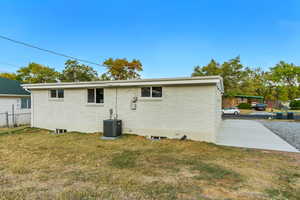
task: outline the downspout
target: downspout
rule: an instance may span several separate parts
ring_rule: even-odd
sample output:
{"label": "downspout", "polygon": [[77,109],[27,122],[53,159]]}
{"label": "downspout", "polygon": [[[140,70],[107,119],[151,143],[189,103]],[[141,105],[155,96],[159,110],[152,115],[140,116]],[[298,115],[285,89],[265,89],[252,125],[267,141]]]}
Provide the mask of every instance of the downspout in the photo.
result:
{"label": "downspout", "polygon": [[115,92],[116,90],[115,95],[115,119],[118,119],[118,91],[116,86],[116,88]]}
{"label": "downspout", "polygon": [[31,93],[31,127],[34,127],[34,96],[32,90]]}

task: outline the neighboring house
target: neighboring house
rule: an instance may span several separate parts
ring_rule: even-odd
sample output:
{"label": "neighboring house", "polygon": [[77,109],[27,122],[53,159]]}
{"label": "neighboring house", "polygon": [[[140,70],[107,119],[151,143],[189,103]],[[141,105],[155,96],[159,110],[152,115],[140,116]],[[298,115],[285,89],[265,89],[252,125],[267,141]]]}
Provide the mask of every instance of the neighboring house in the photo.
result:
{"label": "neighboring house", "polygon": [[264,98],[262,96],[258,96],[242,95],[236,95],[232,97],[224,97],[223,100],[222,107],[224,108],[235,107],[239,105],[241,103],[248,103],[252,105],[253,106],[259,103],[263,103],[264,102]]}
{"label": "neighboring house", "polygon": [[31,105],[30,98],[30,93],[21,87],[20,83],[18,81],[12,80],[5,78],[1,78],[0,76],[0,113],[7,112],[12,112],[12,108],[13,104],[14,106],[15,111],[26,110],[30,109]]}
{"label": "neighboring house", "polygon": [[31,106],[30,93],[22,88],[19,82],[17,81],[4,78],[0,78],[0,126],[6,126],[10,125],[10,126],[14,125],[27,124],[30,122],[30,110]]}
{"label": "neighboring house", "polygon": [[87,82],[61,83],[26,84],[22,87],[31,90],[32,104],[32,116],[31,123],[32,127],[44,128],[53,130],[58,129],[65,129],[69,131],[92,132],[102,132],[103,128],[103,120],[110,118],[110,110],[112,109],[114,117],[122,120],[123,132],[147,136],[158,136],[172,138],[180,138],[186,135],[188,139],[215,142],[218,129],[221,122],[221,108],[223,88],[223,82],[221,77],[217,76],[209,77],[177,78],[154,79]]}

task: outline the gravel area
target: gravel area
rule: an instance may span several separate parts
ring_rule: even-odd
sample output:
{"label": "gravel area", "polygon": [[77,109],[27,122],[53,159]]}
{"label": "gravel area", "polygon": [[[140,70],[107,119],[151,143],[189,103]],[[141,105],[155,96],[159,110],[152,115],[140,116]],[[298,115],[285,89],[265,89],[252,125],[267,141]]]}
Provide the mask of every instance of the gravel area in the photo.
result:
{"label": "gravel area", "polygon": [[279,136],[293,146],[299,150],[300,150],[300,123],[298,122],[290,122],[272,121],[265,121],[261,120],[260,122],[266,127]]}

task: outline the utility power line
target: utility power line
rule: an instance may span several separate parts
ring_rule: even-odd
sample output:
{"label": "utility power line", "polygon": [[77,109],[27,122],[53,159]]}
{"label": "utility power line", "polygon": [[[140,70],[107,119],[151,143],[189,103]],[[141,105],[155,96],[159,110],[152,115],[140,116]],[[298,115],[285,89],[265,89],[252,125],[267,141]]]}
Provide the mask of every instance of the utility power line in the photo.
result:
{"label": "utility power line", "polygon": [[41,51],[42,51],[59,56],[61,56],[67,58],[68,58],[82,62],[103,67],[105,67],[97,63],[83,59],[78,58],[61,53],[55,51],[42,48],[31,44],[20,41],[13,39],[9,38],[5,36],[0,35],[0,38],[11,42],[25,46],[31,48],[37,49]]}

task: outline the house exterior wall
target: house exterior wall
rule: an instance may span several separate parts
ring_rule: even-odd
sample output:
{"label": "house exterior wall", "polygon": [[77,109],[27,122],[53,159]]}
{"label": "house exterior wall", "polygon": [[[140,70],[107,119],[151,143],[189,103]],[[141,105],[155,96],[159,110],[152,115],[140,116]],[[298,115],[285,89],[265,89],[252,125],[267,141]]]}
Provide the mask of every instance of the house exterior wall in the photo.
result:
{"label": "house exterior wall", "polygon": [[216,134],[218,132],[221,125],[222,119],[222,93],[216,86],[215,88],[215,114],[216,112],[215,116],[216,120],[215,124],[216,132],[215,130]]}
{"label": "house exterior wall", "polygon": [[[104,105],[97,105],[87,104],[87,89],[64,89],[64,99],[60,100],[49,99],[49,91],[44,89],[42,90],[32,90],[32,126],[54,130],[55,128],[66,129],[69,131],[92,132],[102,132],[103,128],[103,120],[109,118],[109,109],[113,109],[114,113],[118,112],[118,118],[122,120],[123,126],[123,132],[147,136],[166,136],[170,138],[179,138],[185,135],[189,138],[187,139],[215,142],[216,134],[218,128],[221,120],[221,95],[217,90],[215,85],[200,86],[163,86],[163,98],[140,98],[140,87],[132,87],[104,88]],[[136,106],[136,111],[131,109],[133,97],[139,97]]]}
{"label": "house exterior wall", "polygon": [[19,97],[0,97],[0,113],[11,112],[12,112],[12,105],[15,105],[15,108],[18,109],[19,109],[21,105],[21,101]]}
{"label": "house exterior wall", "polygon": [[22,109],[21,106],[21,97],[8,97],[2,96],[4,97],[0,97],[0,113],[2,113],[6,112],[11,113],[12,111],[12,105],[14,105],[14,109],[16,113],[25,113],[30,112],[30,109]]}
{"label": "house exterior wall", "polygon": [[17,125],[30,124],[30,110],[32,109],[21,109],[21,97],[11,97],[1,96],[0,99],[0,127],[7,126],[6,111],[9,115],[8,116],[8,121],[9,125],[12,125],[13,120],[12,117],[12,105],[14,105],[15,122]]}

